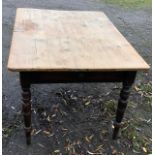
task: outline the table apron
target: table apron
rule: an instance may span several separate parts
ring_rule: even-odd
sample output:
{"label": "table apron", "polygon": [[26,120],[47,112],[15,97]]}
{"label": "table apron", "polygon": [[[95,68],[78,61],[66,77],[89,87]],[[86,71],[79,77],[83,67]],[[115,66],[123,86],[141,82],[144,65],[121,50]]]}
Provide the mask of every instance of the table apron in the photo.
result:
{"label": "table apron", "polygon": [[132,80],[134,76],[135,78],[136,71],[122,71],[104,72],[100,72],[96,71],[92,72],[80,72],[82,71],[72,72],[36,72],[30,71],[32,72],[20,72],[20,79],[22,83],[36,84],[47,83],[71,83],[90,82],[122,82],[127,80],[125,79]]}

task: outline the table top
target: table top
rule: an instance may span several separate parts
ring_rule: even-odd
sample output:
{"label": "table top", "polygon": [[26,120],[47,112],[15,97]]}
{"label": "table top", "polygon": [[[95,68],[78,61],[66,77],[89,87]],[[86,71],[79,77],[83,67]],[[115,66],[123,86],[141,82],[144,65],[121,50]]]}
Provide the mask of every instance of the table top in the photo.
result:
{"label": "table top", "polygon": [[13,35],[10,52],[8,63],[8,69],[12,71],[80,71],[128,71],[147,70],[149,66],[131,45],[116,28],[103,12],[89,11],[69,11],[47,10],[34,9],[22,8],[18,8],[16,14],[15,24],[14,26]]}

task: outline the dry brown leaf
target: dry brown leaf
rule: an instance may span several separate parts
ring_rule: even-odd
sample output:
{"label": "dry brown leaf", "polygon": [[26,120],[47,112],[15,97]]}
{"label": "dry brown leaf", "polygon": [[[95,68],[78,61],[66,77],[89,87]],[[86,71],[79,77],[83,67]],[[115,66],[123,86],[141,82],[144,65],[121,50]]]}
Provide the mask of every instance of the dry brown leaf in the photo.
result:
{"label": "dry brown leaf", "polygon": [[89,140],[93,140],[91,139],[95,136],[93,134],[89,136]]}
{"label": "dry brown leaf", "polygon": [[89,143],[90,141],[88,137],[89,136],[85,136],[85,140]]}
{"label": "dry brown leaf", "polygon": [[40,134],[39,133],[43,130],[40,130],[36,131],[34,135]]}
{"label": "dry brown leaf", "polygon": [[56,117],[56,114],[53,114],[52,116],[53,118]]}
{"label": "dry brown leaf", "polygon": [[136,86],[133,88],[137,91],[138,91],[142,90]]}
{"label": "dry brown leaf", "polygon": [[87,101],[85,104],[85,106],[88,106],[90,103],[90,101]]}
{"label": "dry brown leaf", "polygon": [[99,145],[96,149],[95,151],[98,151],[102,149],[103,145]]}
{"label": "dry brown leaf", "polygon": [[52,121],[49,115],[47,118],[48,123],[49,122],[51,122]]}
{"label": "dry brown leaf", "polygon": [[112,152],[112,155],[116,155],[117,154],[117,150],[114,149]]}
{"label": "dry brown leaf", "polygon": [[102,153],[95,153],[88,151],[87,152],[88,154],[93,155],[102,155]]}
{"label": "dry brown leaf", "polygon": [[44,130],[43,132],[45,135],[49,135],[52,134],[48,131]]}
{"label": "dry brown leaf", "polygon": [[143,151],[146,153],[147,153],[147,149],[144,147],[142,147]]}
{"label": "dry brown leaf", "polygon": [[68,129],[66,128],[61,128],[63,132],[64,131],[68,131]]}
{"label": "dry brown leaf", "polygon": [[32,129],[31,134],[32,135],[34,135],[36,131],[36,129]]}
{"label": "dry brown leaf", "polygon": [[55,153],[59,153],[61,151],[59,150],[58,149],[53,152]]}

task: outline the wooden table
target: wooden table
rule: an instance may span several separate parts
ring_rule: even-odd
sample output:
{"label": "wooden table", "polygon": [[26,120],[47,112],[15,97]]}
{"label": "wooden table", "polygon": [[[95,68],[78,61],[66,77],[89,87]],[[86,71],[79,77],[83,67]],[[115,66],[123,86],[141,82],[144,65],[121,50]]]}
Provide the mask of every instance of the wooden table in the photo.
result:
{"label": "wooden table", "polygon": [[68,11],[46,10],[21,8],[17,9],[12,41],[8,64],[8,69],[20,73],[20,79],[22,90],[23,111],[27,143],[30,144],[31,140],[31,97],[30,88],[31,84],[50,83],[86,82],[122,82],[123,86],[121,91],[116,114],[116,119],[114,125],[113,139],[115,139],[118,133],[120,126],[127,104],[127,100],[129,95],[129,91],[134,81],[137,71],[150,69],[148,65],[130,44],[115,27],[103,12],[85,11]]}

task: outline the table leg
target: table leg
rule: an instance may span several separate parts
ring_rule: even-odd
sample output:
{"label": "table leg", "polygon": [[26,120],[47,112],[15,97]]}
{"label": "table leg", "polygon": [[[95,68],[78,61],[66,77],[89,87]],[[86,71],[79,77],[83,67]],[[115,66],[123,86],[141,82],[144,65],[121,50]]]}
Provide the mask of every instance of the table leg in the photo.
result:
{"label": "table leg", "polygon": [[134,81],[136,73],[132,73],[134,74],[127,74],[127,79],[123,82],[123,86],[121,91],[120,94],[120,100],[119,98],[116,114],[116,119],[114,123],[113,139],[116,139],[119,131],[119,129],[121,126],[121,122],[123,118],[125,110],[126,110],[127,105],[130,92],[131,87]]}
{"label": "table leg", "polygon": [[25,84],[21,82],[22,92],[22,102],[23,100],[22,107],[22,111],[24,118],[25,130],[26,138],[26,142],[28,146],[31,142],[31,95],[30,88],[30,84]]}

